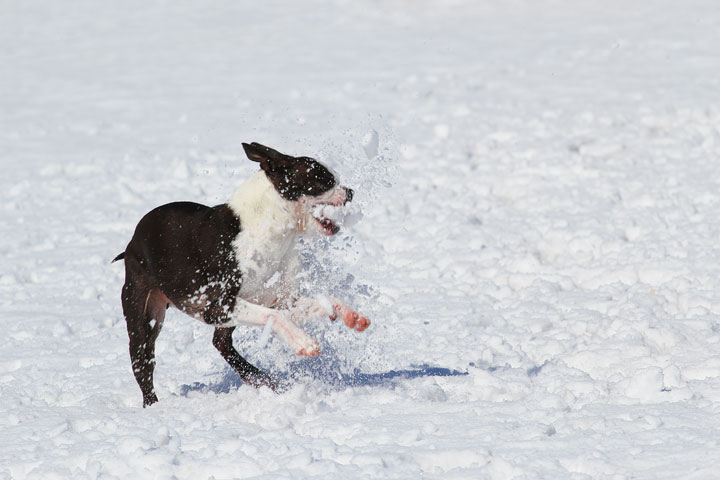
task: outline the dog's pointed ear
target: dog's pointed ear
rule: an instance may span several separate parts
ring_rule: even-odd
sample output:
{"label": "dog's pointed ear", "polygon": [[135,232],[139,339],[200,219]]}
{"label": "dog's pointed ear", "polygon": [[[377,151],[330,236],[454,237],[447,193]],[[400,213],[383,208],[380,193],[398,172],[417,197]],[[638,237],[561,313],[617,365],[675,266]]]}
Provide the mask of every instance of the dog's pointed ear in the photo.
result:
{"label": "dog's pointed ear", "polygon": [[258,143],[253,142],[252,144],[242,143],[242,145],[247,156],[250,160],[261,163],[266,163],[277,159],[282,156],[279,152]]}
{"label": "dog's pointed ear", "polygon": [[259,162],[262,170],[269,174],[282,170],[288,166],[295,159],[292,157],[281,153],[269,147],[254,142],[250,144],[242,143],[243,147],[249,159],[256,162]]}

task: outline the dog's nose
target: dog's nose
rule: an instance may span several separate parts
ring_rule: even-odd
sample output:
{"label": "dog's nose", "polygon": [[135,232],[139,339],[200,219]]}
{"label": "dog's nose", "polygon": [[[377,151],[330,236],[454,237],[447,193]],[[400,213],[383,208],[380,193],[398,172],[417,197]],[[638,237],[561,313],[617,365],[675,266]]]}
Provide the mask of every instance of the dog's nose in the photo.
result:
{"label": "dog's nose", "polygon": [[352,189],[345,187],[344,186],[346,196],[345,201],[345,203],[352,201],[352,200],[354,193]]}

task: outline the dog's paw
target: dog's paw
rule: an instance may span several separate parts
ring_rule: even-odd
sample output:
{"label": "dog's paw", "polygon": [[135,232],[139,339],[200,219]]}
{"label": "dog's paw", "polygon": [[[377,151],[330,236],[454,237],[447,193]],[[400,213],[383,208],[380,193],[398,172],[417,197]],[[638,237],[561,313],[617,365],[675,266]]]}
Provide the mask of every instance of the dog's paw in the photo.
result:
{"label": "dog's paw", "polygon": [[276,392],[278,392],[278,385],[274,378],[267,373],[257,370],[254,372],[241,377],[243,381],[251,385],[256,388],[267,387]]}
{"label": "dog's paw", "polygon": [[366,317],[354,311],[345,305],[338,303],[334,304],[334,312],[330,319],[334,320],[340,317],[342,318],[347,327],[362,332],[370,326],[370,320]]}
{"label": "dog's paw", "polygon": [[154,392],[152,392],[146,395],[143,395],[143,408],[149,407],[150,406],[158,402],[158,398]]}
{"label": "dog's paw", "polygon": [[316,341],[308,338],[309,342],[305,342],[305,344],[298,349],[297,354],[299,355],[309,357],[314,357],[320,355],[321,351],[319,346]]}
{"label": "dog's paw", "polygon": [[367,317],[361,315],[360,314],[358,319],[357,319],[355,328],[358,332],[362,332],[363,331],[369,327],[371,322],[370,321]]}
{"label": "dog's paw", "polygon": [[320,355],[321,351],[318,343],[304,332],[302,330],[298,329],[293,336],[295,350],[298,355],[309,357],[314,357]]}
{"label": "dog's paw", "polygon": [[317,342],[309,336],[293,322],[290,312],[281,312],[274,314],[274,322],[272,326],[274,332],[279,334],[282,338],[297,354],[309,357],[313,357],[320,354],[320,348]]}

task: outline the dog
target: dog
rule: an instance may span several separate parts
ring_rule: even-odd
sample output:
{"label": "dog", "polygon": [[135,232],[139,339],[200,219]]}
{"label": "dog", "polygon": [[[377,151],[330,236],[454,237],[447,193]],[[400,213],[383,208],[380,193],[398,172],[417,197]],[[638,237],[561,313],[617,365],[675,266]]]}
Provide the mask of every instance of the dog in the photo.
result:
{"label": "dog", "polygon": [[315,299],[298,297],[297,278],[300,266],[296,243],[299,234],[336,235],[340,229],[336,212],[353,199],[353,190],[339,185],[330,169],[313,158],[286,155],[258,143],[242,144],[249,160],[259,163],[260,170],[240,187],[226,203],[212,207],[190,202],[175,202],[155,208],[140,220],[128,245],[113,261],[124,260],[125,276],[121,299],[129,337],[129,349],[133,373],[142,393],[144,408],[159,401],[154,391],[155,343],[162,326],[166,310],[171,306],[215,328],[212,344],[246,384],[279,388],[271,376],[255,367],[239,354],[232,344],[232,333],[237,325],[267,326],[299,355],[313,357],[320,354],[320,347],[298,325],[307,320],[324,316],[334,320],[341,317],[347,326],[360,332],[369,327],[370,321],[337,299],[319,296]]}

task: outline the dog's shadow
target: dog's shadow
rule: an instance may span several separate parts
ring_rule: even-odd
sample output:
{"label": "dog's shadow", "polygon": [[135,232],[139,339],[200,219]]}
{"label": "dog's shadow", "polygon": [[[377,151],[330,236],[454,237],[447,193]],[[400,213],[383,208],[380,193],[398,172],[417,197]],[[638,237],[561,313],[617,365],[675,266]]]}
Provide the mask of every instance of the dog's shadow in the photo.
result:
{"label": "dog's shadow", "polygon": [[433,367],[426,365],[419,365],[408,369],[396,370],[390,370],[386,372],[374,373],[365,373],[357,371],[351,374],[341,374],[339,380],[334,382],[340,386],[345,387],[361,387],[366,386],[377,387],[394,387],[399,381],[425,377],[435,377],[466,376],[470,373],[450,369],[442,367]]}
{"label": "dog's shadow", "polygon": [[[352,387],[371,387],[394,388],[402,381],[426,377],[443,377],[468,376],[469,372],[425,365],[419,365],[404,369],[394,369],[377,373],[365,373],[357,370],[352,373],[344,373],[335,368],[324,366],[317,368],[313,361],[300,362],[292,367],[286,372],[272,376],[280,386],[280,393],[296,384],[318,381],[331,390],[341,390]],[[244,385],[238,374],[228,367],[223,372],[222,377],[219,381],[206,383],[196,382],[190,385],[182,385],[179,390],[178,395],[185,396],[192,392],[212,392],[217,394],[228,393],[237,389]]]}

